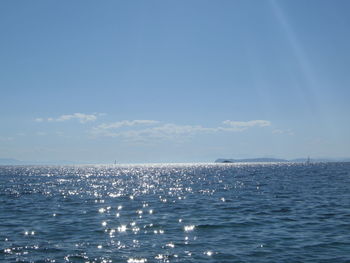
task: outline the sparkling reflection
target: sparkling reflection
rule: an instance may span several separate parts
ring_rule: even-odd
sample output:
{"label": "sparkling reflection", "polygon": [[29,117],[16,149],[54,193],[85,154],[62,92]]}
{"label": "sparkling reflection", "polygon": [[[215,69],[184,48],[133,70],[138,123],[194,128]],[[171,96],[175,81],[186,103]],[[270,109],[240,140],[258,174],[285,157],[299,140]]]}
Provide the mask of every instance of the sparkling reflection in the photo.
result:
{"label": "sparkling reflection", "polygon": [[[328,186],[318,176],[313,179],[314,171],[308,170],[307,183],[296,185],[294,179],[309,169],[299,165],[283,166],[194,164],[196,165],[146,165],[104,166],[40,167],[0,168],[0,177],[4,183],[0,184],[1,193],[0,258],[4,256],[6,262],[125,262],[227,262],[236,257],[239,261],[255,262],[250,255],[257,254],[262,255],[272,251],[277,255],[283,251],[274,248],[293,238],[306,246],[314,246],[310,238],[307,245],[302,232],[296,232],[291,238],[292,228],[300,219],[301,211],[307,212],[302,220],[308,221],[306,225],[313,226],[312,232],[320,242],[325,242],[316,226],[335,219],[339,220],[338,228],[321,228],[328,232],[328,241],[335,237],[340,240],[333,246],[334,250],[346,243],[337,233],[338,229],[343,229],[347,222],[347,210],[330,211],[339,203],[338,196],[342,195],[345,201],[349,192],[346,183],[337,186],[331,194],[327,193]],[[318,216],[316,221],[306,209],[304,205],[307,200],[324,203],[308,206]],[[347,172],[338,173],[332,166],[322,167],[321,171],[332,171],[332,176],[348,176]],[[314,193],[305,200],[294,195],[309,192]],[[324,208],[322,214],[314,207]],[[303,229],[304,225],[298,224],[296,229]],[[322,195],[316,194],[315,190],[322,191]],[[269,244],[274,238],[276,243]],[[16,176],[7,176],[12,173]]]}

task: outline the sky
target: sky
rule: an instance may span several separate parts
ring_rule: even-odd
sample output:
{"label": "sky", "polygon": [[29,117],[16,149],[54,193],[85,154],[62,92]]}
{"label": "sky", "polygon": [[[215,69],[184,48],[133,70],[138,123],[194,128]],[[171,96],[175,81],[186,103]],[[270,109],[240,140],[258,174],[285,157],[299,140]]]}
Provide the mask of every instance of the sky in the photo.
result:
{"label": "sky", "polygon": [[6,0],[0,2],[0,158],[14,158],[27,161],[57,161],[66,160],[75,162],[112,163],[183,162],[210,162],[218,158],[242,158],[265,157],[293,158],[304,157],[350,157],[350,29],[350,0],[231,0],[211,1],[205,0],[93,1],[89,0],[63,1],[28,1]]}

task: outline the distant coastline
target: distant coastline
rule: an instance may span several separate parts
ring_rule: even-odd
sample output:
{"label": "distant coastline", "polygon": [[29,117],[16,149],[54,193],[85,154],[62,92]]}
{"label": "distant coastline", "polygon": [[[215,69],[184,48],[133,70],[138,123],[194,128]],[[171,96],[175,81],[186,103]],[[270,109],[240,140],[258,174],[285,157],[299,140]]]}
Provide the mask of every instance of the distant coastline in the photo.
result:
{"label": "distant coastline", "polygon": [[[111,164],[113,163],[105,162],[98,163],[92,162],[77,162],[64,160],[52,161],[24,161],[12,158],[0,158],[0,165],[87,165],[92,164],[90,165],[97,164]],[[308,158],[285,159],[277,158],[251,158],[237,159],[223,158],[219,158],[214,161],[214,163],[304,163],[308,162]],[[350,158],[310,158],[310,163],[327,162],[350,162]],[[133,164],[131,163],[124,163],[127,164]],[[153,162],[156,163],[158,162]]]}
{"label": "distant coastline", "polygon": [[[269,158],[256,158],[236,159],[232,159],[220,158],[215,160],[215,163],[247,163],[264,162],[269,163],[276,162],[283,163],[287,162],[294,163],[303,163],[308,162],[308,158],[301,158],[293,159],[287,160],[289,159]],[[312,162],[350,162],[350,158],[341,158],[337,159],[327,158],[313,158],[315,159],[310,158],[309,161]]]}
{"label": "distant coastline", "polygon": [[0,158],[0,165],[71,165],[78,164],[82,164],[84,163],[80,163],[69,161],[64,160],[60,161],[24,161],[12,158]]}

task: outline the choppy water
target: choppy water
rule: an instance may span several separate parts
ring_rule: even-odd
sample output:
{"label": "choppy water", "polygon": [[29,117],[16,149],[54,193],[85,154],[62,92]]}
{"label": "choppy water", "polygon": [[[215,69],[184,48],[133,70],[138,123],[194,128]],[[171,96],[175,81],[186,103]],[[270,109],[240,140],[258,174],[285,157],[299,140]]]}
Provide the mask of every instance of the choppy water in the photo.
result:
{"label": "choppy water", "polygon": [[275,164],[169,165],[49,167],[7,166],[0,167],[0,262],[238,262],[350,262],[350,163],[329,163],[325,164]]}

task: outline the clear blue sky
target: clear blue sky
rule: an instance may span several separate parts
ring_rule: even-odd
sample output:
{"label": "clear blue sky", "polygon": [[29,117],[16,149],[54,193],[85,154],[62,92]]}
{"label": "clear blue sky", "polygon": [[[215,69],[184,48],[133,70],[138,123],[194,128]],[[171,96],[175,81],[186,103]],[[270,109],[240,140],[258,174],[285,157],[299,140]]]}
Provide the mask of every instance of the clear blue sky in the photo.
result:
{"label": "clear blue sky", "polygon": [[350,157],[350,15],[350,0],[303,0],[253,1],[247,0],[207,1],[203,0],[153,1],[26,1],[6,0],[0,2],[0,88],[1,92],[0,115],[0,157],[45,161],[64,160],[95,162],[175,162],[212,161],[219,157],[243,158],[250,157]]}

